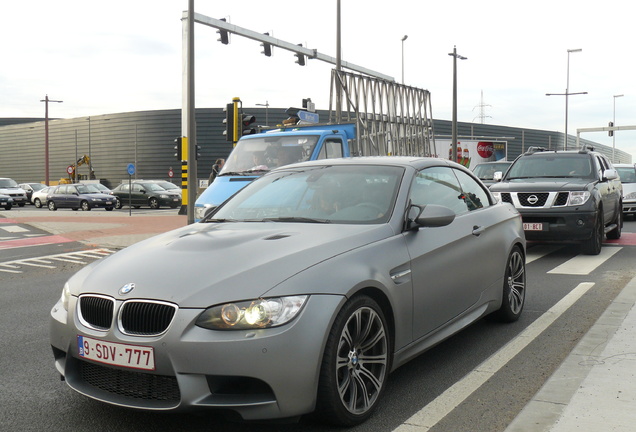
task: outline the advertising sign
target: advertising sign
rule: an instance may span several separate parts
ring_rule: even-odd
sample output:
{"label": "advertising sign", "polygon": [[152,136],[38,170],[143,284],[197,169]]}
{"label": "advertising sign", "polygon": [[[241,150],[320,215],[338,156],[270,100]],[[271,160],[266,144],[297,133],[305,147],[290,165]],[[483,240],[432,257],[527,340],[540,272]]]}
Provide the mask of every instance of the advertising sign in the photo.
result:
{"label": "advertising sign", "polygon": [[[457,149],[457,162],[468,168],[482,162],[506,160],[506,141],[488,141],[466,140],[458,140]],[[452,159],[452,140],[446,139],[435,139],[436,149],[436,155],[439,157]]]}

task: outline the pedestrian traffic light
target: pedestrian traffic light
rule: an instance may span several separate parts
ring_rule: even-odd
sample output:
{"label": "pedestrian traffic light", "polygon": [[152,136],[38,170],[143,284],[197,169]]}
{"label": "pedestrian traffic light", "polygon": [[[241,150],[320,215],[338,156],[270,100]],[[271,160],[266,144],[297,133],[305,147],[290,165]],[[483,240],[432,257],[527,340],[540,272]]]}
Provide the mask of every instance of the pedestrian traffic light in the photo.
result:
{"label": "pedestrian traffic light", "polygon": [[174,154],[175,158],[180,161],[182,160],[182,137],[178,137],[174,139],[175,146],[174,144],[174,148],[175,152]]}
{"label": "pedestrian traffic light", "polygon": [[[295,55],[297,58],[296,63],[302,66],[305,66],[306,62],[305,59],[305,55],[301,53],[296,53]],[[297,45],[302,47],[302,44],[299,44]]]}
{"label": "pedestrian traffic light", "polygon": [[[229,35],[227,31],[222,29],[218,29],[217,32],[220,36],[218,40],[219,41],[223,44],[229,44]],[[223,18],[219,20],[222,21],[226,22],[226,20],[227,19]]]}
{"label": "pedestrian traffic light", "polygon": [[[272,53],[272,49],[271,44],[267,43],[268,42],[264,42],[260,44],[263,48],[262,54],[263,54],[266,56],[271,57]],[[267,32],[263,34],[269,37],[269,33]]]}
{"label": "pedestrian traffic light", "polygon": [[[614,134],[614,131],[613,130],[609,130],[608,133],[608,134],[611,138]],[[609,126],[610,128],[614,126],[614,123],[610,121],[609,124]]]}
{"label": "pedestrian traffic light", "polygon": [[222,122],[225,124],[225,129],[223,133],[226,137],[226,141],[230,142],[234,142],[234,103],[228,103],[224,109],[226,115]]}
{"label": "pedestrian traffic light", "polygon": [[242,135],[247,135],[256,134],[256,129],[251,125],[255,123],[256,117],[252,115],[246,114],[242,114]]}

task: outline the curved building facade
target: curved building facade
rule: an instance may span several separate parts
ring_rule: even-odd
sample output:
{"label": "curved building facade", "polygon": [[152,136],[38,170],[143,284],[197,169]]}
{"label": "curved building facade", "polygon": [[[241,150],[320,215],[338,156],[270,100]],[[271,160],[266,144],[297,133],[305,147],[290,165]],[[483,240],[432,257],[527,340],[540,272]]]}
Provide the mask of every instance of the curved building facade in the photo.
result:
{"label": "curved building facade", "polygon": [[[170,180],[176,184],[181,183],[181,163],[175,156],[174,139],[181,135],[181,109],[108,114],[67,119],[49,119],[48,131],[49,165],[49,184],[57,184],[62,178],[68,178],[67,168],[85,155],[90,157],[90,165],[96,178],[111,188],[128,179],[127,167],[131,163],[135,163],[136,171],[133,178]],[[45,182],[45,121],[41,119],[0,119],[0,177],[9,177],[19,182]],[[548,148],[563,149],[563,133],[483,124],[459,122],[457,135],[462,139],[492,139],[500,137],[507,142],[507,159],[513,159],[531,146],[542,146]],[[217,158],[226,158],[232,149],[232,143],[225,141],[224,108],[197,108],[196,117],[197,143],[200,147],[200,156],[197,162],[197,179],[207,180],[212,166]],[[256,125],[279,125],[287,116],[285,108],[246,108],[244,111],[256,116]],[[451,137],[451,121],[434,120],[434,129],[436,137]],[[580,140],[586,144],[594,145],[597,150],[611,157],[612,148],[587,140]],[[631,163],[631,154],[615,149],[616,162]],[[81,165],[77,167],[80,178],[90,178],[89,165]],[[569,136],[568,147],[573,150],[576,145],[574,137]],[[319,111],[321,121],[328,118],[328,112]]]}

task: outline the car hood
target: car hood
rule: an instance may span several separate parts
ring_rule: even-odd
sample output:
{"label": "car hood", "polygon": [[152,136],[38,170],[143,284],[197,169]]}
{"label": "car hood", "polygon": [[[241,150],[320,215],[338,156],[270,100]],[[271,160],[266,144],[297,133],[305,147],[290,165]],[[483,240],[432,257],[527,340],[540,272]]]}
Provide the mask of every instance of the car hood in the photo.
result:
{"label": "car hood", "polygon": [[519,179],[508,180],[493,184],[489,189],[494,192],[524,192],[577,191],[586,190],[593,181],[589,179],[573,178],[557,178],[553,179],[537,178],[525,178]]}
{"label": "car hood", "polygon": [[[183,307],[199,308],[230,301],[246,300],[261,297],[282,282],[312,266],[348,251],[393,235],[389,224],[373,225],[342,225],[259,222],[227,223],[196,223],[138,243],[86,267],[70,280],[71,292],[75,295],[88,292],[103,294],[117,298],[144,298],[157,299],[176,303]],[[134,291],[124,297],[117,292],[128,283],[135,283]],[[302,295],[304,287],[299,286],[297,293]]]}

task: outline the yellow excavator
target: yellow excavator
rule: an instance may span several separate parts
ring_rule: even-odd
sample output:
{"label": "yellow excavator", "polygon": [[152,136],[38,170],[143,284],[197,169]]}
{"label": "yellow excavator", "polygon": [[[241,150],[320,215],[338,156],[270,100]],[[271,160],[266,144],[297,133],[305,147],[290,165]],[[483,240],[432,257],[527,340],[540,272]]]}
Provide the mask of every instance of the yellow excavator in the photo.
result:
{"label": "yellow excavator", "polygon": [[[61,184],[71,184],[88,177],[87,175],[79,175],[77,172],[77,167],[84,165],[89,165],[90,159],[88,155],[84,155],[78,159],[74,164],[69,166],[67,170],[68,177],[60,179],[58,183]],[[91,178],[95,175],[92,173]]]}

